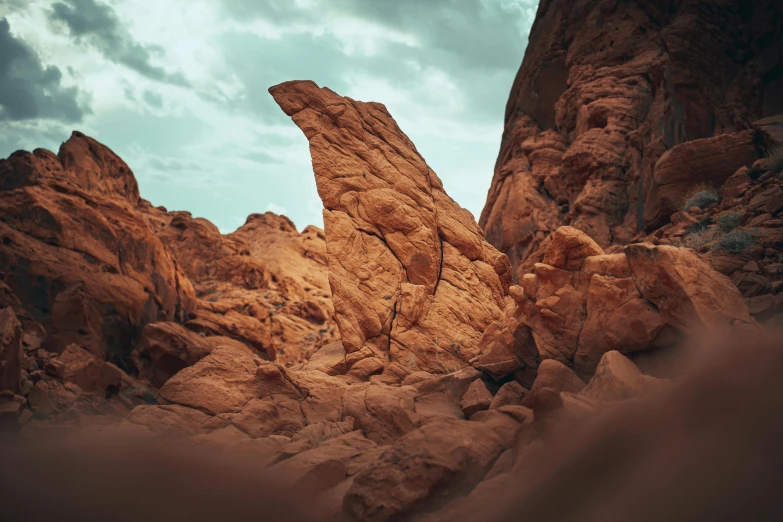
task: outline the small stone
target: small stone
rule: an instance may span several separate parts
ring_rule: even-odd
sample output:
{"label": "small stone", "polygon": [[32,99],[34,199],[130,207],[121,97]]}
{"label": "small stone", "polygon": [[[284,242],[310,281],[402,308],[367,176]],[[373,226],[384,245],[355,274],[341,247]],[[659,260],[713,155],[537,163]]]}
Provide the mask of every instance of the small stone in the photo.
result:
{"label": "small stone", "polygon": [[489,408],[493,398],[491,394],[484,383],[481,379],[475,379],[471,384],[463,395],[460,404],[463,414],[468,418],[479,411],[485,410]]}

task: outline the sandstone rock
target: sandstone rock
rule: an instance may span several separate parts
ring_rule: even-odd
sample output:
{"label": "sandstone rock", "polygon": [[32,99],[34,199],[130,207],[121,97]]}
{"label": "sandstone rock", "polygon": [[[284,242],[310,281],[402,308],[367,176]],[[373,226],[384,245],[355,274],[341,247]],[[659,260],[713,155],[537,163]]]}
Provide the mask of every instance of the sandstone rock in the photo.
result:
{"label": "sandstone rock", "polygon": [[673,212],[682,209],[687,191],[700,184],[708,183],[715,187],[719,186],[743,166],[749,166],[758,156],[755,145],[756,137],[755,131],[750,130],[682,143],[663,154],[656,164],[653,175],[653,184],[644,205],[644,218],[646,227],[661,226]]}
{"label": "sandstone rock", "polygon": [[582,266],[583,261],[590,256],[595,256],[604,255],[603,251],[593,239],[579,230],[572,227],[560,227],[553,233],[551,242],[548,245],[544,254],[543,263],[561,269],[572,271],[578,271]]}
{"label": "sandstone rock", "polygon": [[343,398],[344,408],[344,415],[355,418],[355,427],[361,430],[367,438],[378,444],[387,444],[414,429],[419,422],[415,414],[414,398],[417,391],[410,387],[393,387],[376,384],[361,384],[352,386],[347,389]]}
{"label": "sandstone rock", "polygon": [[163,320],[182,321],[192,308],[195,293],[189,281],[137,210],[138,192],[131,170],[107,148],[77,132],[61,147],[59,157],[40,148],[32,153],[18,151],[0,163],[0,213],[3,217],[0,228],[3,244],[0,254],[0,271],[4,272],[6,282],[32,317],[47,328],[47,345],[51,351],[62,351],[70,344],[79,344],[98,357],[105,358],[130,371],[131,341],[146,323]]}
{"label": "sandstone rock", "polygon": [[141,337],[134,352],[133,362],[142,377],[146,379],[155,387],[160,387],[172,376],[182,369],[196,363],[212,351],[212,346],[206,342],[204,338],[177,323],[169,322],[159,322],[146,325],[142,331]]}
{"label": "sandstone rock", "polygon": [[167,381],[159,393],[159,398],[169,403],[190,407],[211,414],[238,412],[252,399],[278,394],[289,397],[299,397],[299,391],[283,376],[282,369],[273,364],[226,348],[216,350],[193,366],[184,369]]}
{"label": "sandstone rock", "polygon": [[22,333],[21,326],[12,308],[8,307],[0,310],[0,391],[7,390],[11,392],[18,392],[20,388],[23,355],[22,344]]}
{"label": "sandstone rock", "polygon": [[134,408],[126,418],[124,422],[147,427],[156,433],[176,438],[181,438],[202,433],[204,424],[210,419],[210,415],[192,408],[176,405],[164,405],[160,406],[142,405]]}
{"label": "sandstone rock", "polygon": [[339,338],[333,318],[334,313],[327,277],[325,237],[322,230],[310,226],[299,233],[288,218],[270,213],[250,215],[244,225],[231,234],[221,234],[216,226],[203,218],[193,218],[189,212],[168,212],[143,201],[144,216],[161,240],[172,252],[194,283],[198,297],[198,310],[191,314],[187,326],[194,331],[208,335],[230,337],[247,345],[268,359],[275,359],[287,366],[304,362],[322,346]]}
{"label": "sandstone rock", "polygon": [[473,381],[461,398],[460,407],[465,417],[469,418],[474,414],[480,411],[488,409],[492,401],[492,396],[484,383],[479,379]]}
{"label": "sandstone rock", "polygon": [[473,383],[481,378],[483,374],[472,368],[468,367],[453,373],[412,384],[416,390],[415,403],[415,411],[421,420],[444,416],[462,419],[464,415],[460,403],[467,390]]}
{"label": "sandstone rock", "polygon": [[49,362],[45,369],[47,373],[65,382],[73,383],[86,392],[99,392],[103,394],[118,392],[122,379],[122,373],[116,366],[99,359],[87,351],[77,345],[69,345],[63,352]]}
{"label": "sandstone rock", "polygon": [[594,274],[589,284],[587,302],[587,317],[579,339],[579,345],[574,357],[575,364],[584,371],[593,371],[602,356],[609,350],[619,350],[627,353],[644,350],[653,345],[667,324],[658,312],[640,293],[633,278],[624,278],[620,279]]}
{"label": "sandstone rock", "polygon": [[691,250],[671,247],[654,247],[648,244],[629,245],[625,250],[636,284],[643,296],[657,307],[667,322],[684,331],[700,328],[719,329],[736,323],[752,326],[756,323],[749,315],[741,296],[727,278],[715,272]]}
{"label": "sandstone rock", "polygon": [[[669,205],[691,182],[714,182],[716,187],[742,165],[752,163],[758,157],[750,140],[752,121],[760,134],[775,127],[774,116],[781,113],[779,76],[770,72],[780,69],[783,40],[773,21],[783,14],[774,0],[755,1],[751,8],[738,0],[732,0],[719,9],[707,3],[635,4],[621,10],[609,1],[555,0],[540,3],[525,57],[514,82],[506,108],[504,132],[492,182],[480,221],[488,241],[510,257],[517,282],[542,259],[549,235],[562,225],[571,225],[592,237],[602,248],[629,243],[642,226],[665,222],[671,210],[679,210],[679,202]],[[754,26],[752,37],[732,29],[745,24]],[[704,27],[716,29],[704,39]]]}
{"label": "sandstone rock", "polygon": [[344,499],[343,507],[348,516],[360,521],[382,521],[400,519],[414,509],[430,510],[445,504],[456,496],[469,492],[480,480],[495,460],[505,448],[491,427],[479,422],[469,422],[443,418],[427,424],[401,438],[388,449],[373,466],[357,474]]}
{"label": "sandstone rock", "polygon": [[282,483],[310,495],[317,494],[336,486],[347,478],[352,476],[369,467],[367,460],[368,455],[378,456],[381,452],[376,449],[376,444],[366,438],[358,430],[324,442],[315,448],[303,452],[272,467],[270,472],[275,474]]}
{"label": "sandstone rock", "polygon": [[605,353],[601,359],[594,375],[580,394],[587,398],[602,401],[611,401],[622,400],[640,395],[644,392],[653,388],[655,379],[644,376],[632,362],[617,351],[611,351]]}
{"label": "sandstone rock", "polygon": [[783,144],[783,113],[779,113],[762,119],[757,121],[753,122],[753,127],[758,130],[763,137],[767,147],[782,146]]}
{"label": "sandstone rock", "polygon": [[308,361],[303,368],[305,370],[318,370],[330,375],[338,375],[347,373],[347,365],[345,359],[346,354],[341,342],[338,341],[324,346],[317,351]]}
{"label": "sandstone rock", "polygon": [[500,318],[510,280],[509,261],[483,240],[483,235],[470,214],[447,196],[440,181],[381,104],[357,102],[309,82],[288,82],[269,89],[275,100],[302,130],[309,140],[316,181],[323,202],[330,284],[343,344],[348,354],[366,349],[372,356],[435,371],[463,367],[477,352],[483,330]]}
{"label": "sandstone rock", "polygon": [[230,416],[230,421],[232,425],[253,438],[261,438],[276,435],[291,437],[302,430],[305,425],[305,419],[300,406],[298,400],[288,397],[277,397],[272,394],[272,398],[256,399],[251,399],[241,407],[241,411],[235,415]]}
{"label": "sandstone rock", "polygon": [[547,390],[557,393],[564,392],[578,393],[585,387],[585,383],[569,368],[563,364],[553,359],[547,359],[542,362],[538,369],[538,373],[534,384],[529,393],[522,402],[522,405],[527,406],[533,403],[537,394]]}
{"label": "sandstone rock", "polygon": [[[637,354],[672,347],[685,335],[705,329],[725,328],[729,331],[744,328],[757,328],[739,292],[727,278],[714,270],[691,249],[633,243],[617,253],[587,256],[575,263],[572,271],[540,263],[534,264],[534,273],[523,277],[524,292],[505,311],[506,321],[494,323],[485,333],[482,342],[484,353],[473,361],[474,366],[488,373],[497,380],[523,373],[529,374],[524,379],[534,375],[540,359],[552,359],[571,366],[581,377],[590,378],[605,352],[616,350],[624,354]],[[581,237],[576,232],[554,233],[549,247],[563,253],[567,248],[558,246],[566,236]],[[741,287],[752,274],[746,272],[736,284]],[[578,252],[583,248],[578,241],[573,246]],[[568,253],[550,259],[568,259]]]}
{"label": "sandstone rock", "polygon": [[512,380],[511,382],[504,384],[493,397],[489,407],[491,409],[498,409],[504,406],[513,405],[520,405],[529,391],[520,384]]}

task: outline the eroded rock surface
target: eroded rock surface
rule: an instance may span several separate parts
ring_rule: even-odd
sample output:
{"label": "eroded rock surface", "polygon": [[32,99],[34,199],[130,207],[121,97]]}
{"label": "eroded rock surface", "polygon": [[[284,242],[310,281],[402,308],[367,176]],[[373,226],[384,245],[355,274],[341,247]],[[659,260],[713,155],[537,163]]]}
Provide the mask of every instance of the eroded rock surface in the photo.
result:
{"label": "eroded rock surface", "polygon": [[190,314],[187,327],[203,335],[231,337],[249,346],[269,359],[278,359],[289,365],[303,363],[323,345],[339,339],[327,277],[325,235],[318,227],[308,226],[300,234],[288,218],[270,213],[250,215],[243,226],[229,234],[221,234],[217,227],[206,219],[193,217],[188,211],[169,212],[145,203],[144,214],[151,226],[180,263],[195,287],[198,298],[196,309]]}
{"label": "eroded rock surface", "polygon": [[289,82],[270,88],[271,95],[308,137],[318,190],[323,202],[330,284],[343,345],[348,353],[361,353],[361,357],[395,361],[420,369],[436,371],[464,366],[471,357],[478,355],[479,341],[484,330],[501,316],[511,273],[506,257],[489,245],[471,215],[447,196],[440,181],[382,104],[357,102],[309,82]]}
{"label": "eroded rock surface", "polygon": [[611,1],[555,0],[540,2],[523,63],[514,82],[506,109],[504,134],[494,176],[480,221],[489,242],[511,258],[517,283],[541,258],[550,234],[562,225],[571,225],[587,233],[602,247],[627,244],[641,228],[651,229],[667,223],[672,212],[680,210],[687,190],[702,182],[717,188],[739,167],[749,166],[761,154],[759,137],[769,142],[776,132],[775,117],[782,113],[783,36],[772,21],[783,18],[781,4],[773,0],[754,2],[752,6],[740,0],[723,2],[661,1],[634,3],[620,8]]}
{"label": "eroded rock surface", "polygon": [[558,266],[541,263],[535,264],[533,273],[524,276],[519,287],[512,287],[511,294],[517,304],[506,309],[507,317],[486,330],[481,344],[487,348],[472,363],[498,380],[527,368],[536,368],[540,359],[552,359],[571,366],[582,376],[591,376],[604,353],[614,350],[629,354],[673,346],[681,339],[696,333],[739,330],[758,330],[758,324],[750,315],[740,293],[730,280],[712,269],[707,262],[691,249],[647,244],[631,244],[616,254],[604,254],[587,235],[571,227],[554,233],[543,258]]}

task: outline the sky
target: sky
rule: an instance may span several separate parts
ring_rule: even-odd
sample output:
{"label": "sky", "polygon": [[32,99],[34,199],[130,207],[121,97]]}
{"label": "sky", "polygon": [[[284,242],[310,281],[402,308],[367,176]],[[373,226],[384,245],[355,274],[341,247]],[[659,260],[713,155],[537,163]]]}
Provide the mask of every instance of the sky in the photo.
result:
{"label": "sky", "polygon": [[484,205],[500,143],[505,106],[513,79],[522,59],[539,0],[0,0],[0,158],[20,149],[46,148],[55,151],[77,129],[107,145],[128,163],[138,179],[142,197],[171,210],[187,210],[229,232],[242,225],[249,214],[269,210],[289,216],[301,231],[308,223],[322,226],[321,203],[317,195],[306,138],[274,102],[266,89],[287,80],[312,80],[354,100],[383,102],[455,200],[478,217]]}

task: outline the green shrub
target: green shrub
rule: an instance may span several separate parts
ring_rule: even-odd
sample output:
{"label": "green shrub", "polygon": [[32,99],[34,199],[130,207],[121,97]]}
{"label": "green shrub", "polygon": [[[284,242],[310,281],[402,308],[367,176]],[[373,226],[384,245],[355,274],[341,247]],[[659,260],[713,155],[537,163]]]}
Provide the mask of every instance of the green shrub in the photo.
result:
{"label": "green shrub", "polygon": [[710,216],[702,216],[697,222],[691,225],[687,229],[687,233],[689,234],[702,232],[706,231],[711,223],[711,219]]}
{"label": "green shrub", "polygon": [[714,230],[705,230],[695,231],[685,235],[683,244],[685,247],[697,250],[706,244],[714,240],[716,235]]}
{"label": "green shrub", "polygon": [[719,238],[712,248],[714,251],[723,250],[733,253],[740,253],[745,251],[754,243],[754,239],[752,235],[746,231],[736,229]]}
{"label": "green shrub", "polygon": [[685,203],[683,209],[686,211],[692,207],[697,207],[703,210],[708,208],[711,205],[719,202],[719,197],[717,191],[713,188],[706,190],[702,190],[689,197]]}
{"label": "green shrub", "polygon": [[778,173],[783,171],[783,146],[777,146],[770,149],[766,152],[765,157],[768,169],[774,172]]}
{"label": "green shrub", "polygon": [[722,214],[718,217],[716,221],[719,227],[722,231],[727,233],[740,226],[744,213],[740,212],[728,212]]}

